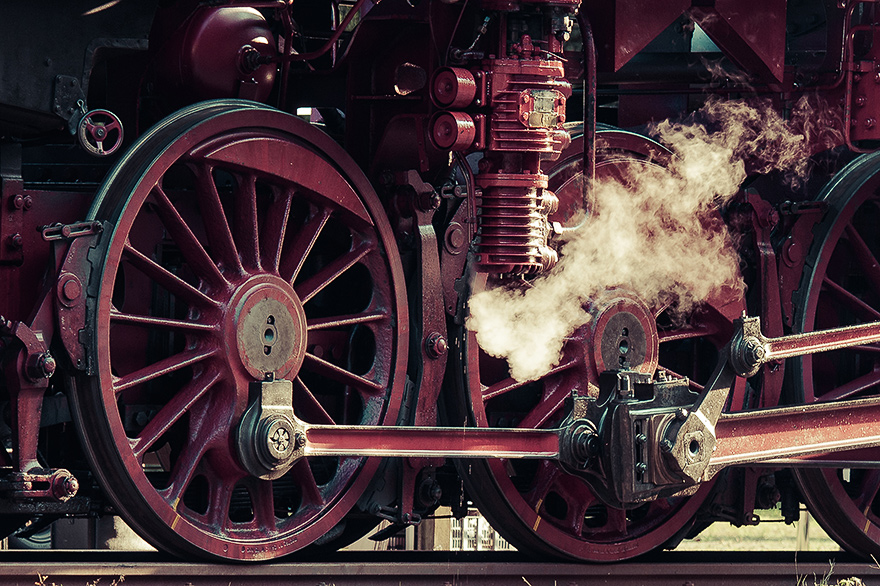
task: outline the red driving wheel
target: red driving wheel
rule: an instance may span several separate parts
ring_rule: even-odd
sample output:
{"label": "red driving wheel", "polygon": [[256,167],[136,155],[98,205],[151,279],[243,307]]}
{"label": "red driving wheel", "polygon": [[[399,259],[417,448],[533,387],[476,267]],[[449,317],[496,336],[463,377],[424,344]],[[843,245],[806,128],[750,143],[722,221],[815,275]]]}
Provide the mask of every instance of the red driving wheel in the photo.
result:
{"label": "red driving wheel", "polygon": [[404,384],[407,313],[401,267],[389,226],[371,185],[345,152],[323,133],[294,116],[243,102],[205,102],[171,116],[145,135],[117,164],[99,194],[88,217],[106,226],[94,255],[88,319],[92,372],[76,381],[74,408],[93,469],[118,512],[152,545],[178,555],[246,561],[272,559],[334,538],[345,532],[345,518],[376,470],[376,458],[312,458],[300,460],[278,479],[261,479],[249,473],[239,458],[236,431],[251,400],[249,384],[269,373],[293,381],[293,406],[297,417],[310,423],[378,425],[395,423]]}
{"label": "red driving wheel", "polygon": [[[797,332],[820,330],[880,320],[880,194],[880,153],[861,156],[843,169],[828,183],[820,197],[829,206],[825,217],[813,231],[815,236],[800,285],[794,299],[796,311],[793,329]],[[795,477],[809,510],[831,537],[848,550],[866,557],[880,555],[880,471],[876,468],[795,469]],[[794,403],[804,403],[852,400],[880,395],[880,345],[869,344],[792,359]],[[856,458],[877,462],[880,457],[880,449],[860,450]]]}
{"label": "red driving wheel", "polygon": [[[696,387],[707,379],[718,358],[718,350],[732,335],[732,320],[740,315],[745,303],[738,293],[732,299],[729,290],[708,301],[685,321],[670,318],[662,308],[648,308],[638,297],[624,290],[610,289],[589,304],[593,319],[567,338],[558,366],[538,380],[522,383],[510,378],[506,361],[489,356],[478,347],[475,334],[462,328],[458,343],[465,413],[452,415],[474,426],[544,428],[557,427],[566,416],[566,400],[573,392],[583,396],[592,393],[601,370],[618,368],[617,355],[628,351],[629,368],[652,374],[658,367],[671,374],[690,377]],[[521,551],[602,562],[628,559],[681,539],[691,528],[696,513],[712,488],[704,485],[694,496],[662,498],[623,509],[606,504],[583,478],[569,473],[553,460],[498,460],[462,461],[458,464],[470,496],[495,528]],[[600,149],[596,175],[604,180],[623,179],[643,166],[657,166],[670,153],[645,137],[622,131],[606,130],[599,132]],[[575,141],[550,174],[550,188],[560,198],[560,209],[552,219],[565,223],[576,221],[576,210],[581,208],[580,168],[581,139]],[[485,277],[475,279],[473,293],[487,286]],[[627,330],[626,347],[622,346],[618,332]]]}

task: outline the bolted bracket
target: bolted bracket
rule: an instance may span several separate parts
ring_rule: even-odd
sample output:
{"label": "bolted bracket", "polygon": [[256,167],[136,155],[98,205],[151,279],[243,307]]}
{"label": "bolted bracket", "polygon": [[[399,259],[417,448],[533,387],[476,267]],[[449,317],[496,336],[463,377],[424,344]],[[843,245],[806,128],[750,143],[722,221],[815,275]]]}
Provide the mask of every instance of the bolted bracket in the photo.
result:
{"label": "bolted bracket", "polygon": [[249,472],[259,478],[269,480],[282,477],[303,454],[305,443],[305,434],[296,423],[292,404],[293,390],[291,380],[273,380],[267,377],[267,380],[251,382],[250,389],[253,400],[243,416],[237,432],[236,447],[241,464]]}

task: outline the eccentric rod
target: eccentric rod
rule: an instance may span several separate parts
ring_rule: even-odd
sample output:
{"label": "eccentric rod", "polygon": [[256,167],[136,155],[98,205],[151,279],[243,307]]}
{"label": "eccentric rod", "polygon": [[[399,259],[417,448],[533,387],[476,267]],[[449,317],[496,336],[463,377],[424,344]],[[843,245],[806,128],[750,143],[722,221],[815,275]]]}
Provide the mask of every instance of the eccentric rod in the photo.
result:
{"label": "eccentric rod", "polygon": [[731,345],[731,362],[738,376],[755,376],[762,365],[773,361],[860,345],[880,342],[880,321],[819,331],[796,334],[774,338],[767,338],[761,333],[760,317],[744,317]]}

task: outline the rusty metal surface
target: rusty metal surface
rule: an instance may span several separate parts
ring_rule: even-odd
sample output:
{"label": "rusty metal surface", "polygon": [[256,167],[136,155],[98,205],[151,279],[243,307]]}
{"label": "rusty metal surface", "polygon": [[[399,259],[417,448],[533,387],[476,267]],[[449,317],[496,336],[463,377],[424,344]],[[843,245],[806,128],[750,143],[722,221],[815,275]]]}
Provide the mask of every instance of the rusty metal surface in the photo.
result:
{"label": "rusty metal surface", "polygon": [[860,562],[839,552],[764,553],[746,552],[670,552],[627,563],[594,565],[566,563],[523,562],[518,552],[351,552],[327,560],[247,566],[173,562],[153,554],[142,555],[125,552],[64,552],[25,554],[5,550],[0,555],[3,571],[0,577],[0,586],[31,584],[43,575],[45,583],[66,584],[94,583],[99,577],[104,585],[124,577],[124,583],[148,586],[175,584],[231,586],[257,584],[360,586],[410,585],[417,586],[509,586],[600,585],[657,586],[793,585],[801,576],[811,583],[832,571],[832,583],[841,578],[858,577],[868,584],[880,578],[880,569],[876,564]]}

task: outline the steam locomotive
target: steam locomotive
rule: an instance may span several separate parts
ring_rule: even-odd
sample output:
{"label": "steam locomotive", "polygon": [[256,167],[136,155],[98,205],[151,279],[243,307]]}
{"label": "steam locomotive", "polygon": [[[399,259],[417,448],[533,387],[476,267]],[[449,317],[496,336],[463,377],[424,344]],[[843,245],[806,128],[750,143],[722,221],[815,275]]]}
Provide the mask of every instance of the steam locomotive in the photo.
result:
{"label": "steam locomotive", "polygon": [[148,542],[177,556],[249,562],[345,546],[386,520],[394,530],[418,523],[443,505],[459,513],[472,501],[508,540],[525,552],[588,561],[622,560],[693,537],[714,521],[754,525],[761,510],[777,507],[792,522],[803,503],[842,547],[865,556],[880,554],[880,195],[880,34],[876,2],[868,0],[262,0],[73,0],[47,4],[9,0],[0,27],[0,261],[3,419],[0,425],[0,534],[46,525],[61,517],[119,514]]}

